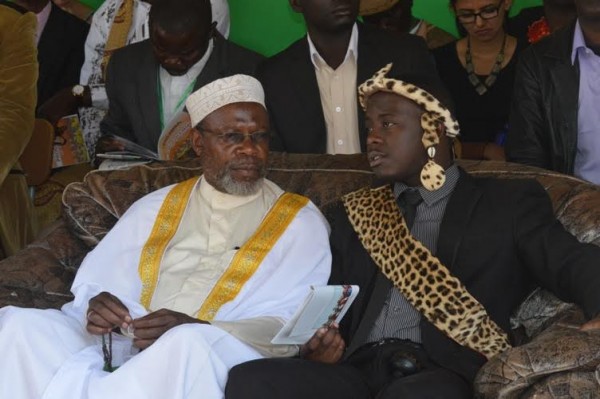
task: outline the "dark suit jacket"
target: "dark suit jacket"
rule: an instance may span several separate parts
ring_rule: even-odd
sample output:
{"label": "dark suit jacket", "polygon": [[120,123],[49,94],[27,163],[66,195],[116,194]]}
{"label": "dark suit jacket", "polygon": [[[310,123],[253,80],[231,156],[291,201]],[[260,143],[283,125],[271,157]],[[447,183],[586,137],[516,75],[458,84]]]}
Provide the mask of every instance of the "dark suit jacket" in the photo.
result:
{"label": "dark suit jacket", "polygon": [[[461,171],[461,177],[449,200],[440,228],[436,255],[450,271],[465,284],[470,293],[482,303],[493,320],[506,331],[510,331],[509,317],[535,285],[539,285],[553,292],[564,300],[579,303],[589,316],[600,312],[600,274],[598,270],[599,248],[590,244],[581,244],[555,219],[550,201],[542,187],[536,181],[474,178]],[[353,341],[362,318],[374,320],[373,315],[365,314],[368,303],[375,295],[374,287],[378,280],[388,281],[381,273],[361,244],[341,207],[334,214],[331,237],[333,260],[330,284],[358,284],[361,288],[359,295],[342,322],[341,330],[350,351],[356,346]],[[430,357],[441,366],[454,370],[471,381],[485,360],[483,356],[456,343],[423,318],[421,324],[422,342]],[[381,311],[381,305],[377,305],[375,316]]]}
{"label": "dark suit jacket", "polygon": [[[152,45],[148,39],[125,47],[116,51],[111,58],[107,68],[106,89],[109,102],[109,107],[107,115],[101,123],[100,128],[103,134],[110,133],[124,137],[141,145],[153,151],[157,151],[157,146],[161,131],[157,87],[158,75],[160,66],[153,54]],[[260,55],[228,41],[217,35],[214,39],[214,45],[213,50],[204,68],[196,80],[195,90],[217,79],[239,73],[243,74],[254,75],[256,67],[262,59]]]}
{"label": "dark suit jacket", "polygon": [[78,84],[82,65],[84,61],[84,47],[90,25],[64,11],[52,3],[50,14],[39,41],[38,46],[39,75],[38,82],[38,107],[60,90]]}
{"label": "dark suit jacket", "polygon": [[[327,133],[314,66],[311,61],[307,39],[303,37],[282,52],[263,62],[259,68],[258,76],[265,90],[266,102],[271,118],[271,127],[275,134],[271,149],[297,153],[325,153]],[[357,86],[361,84],[388,63],[394,62],[392,73],[413,73],[430,74],[438,80],[433,59],[422,39],[413,35],[395,35],[369,25],[358,24]],[[366,134],[364,126],[364,114],[357,101],[361,149],[365,152]]]}
{"label": "dark suit jacket", "polygon": [[523,51],[517,66],[506,147],[507,158],[512,161],[549,169],[568,174],[573,174],[575,157],[577,149],[578,123],[579,67],[571,64],[571,53],[575,26],[574,22]]}

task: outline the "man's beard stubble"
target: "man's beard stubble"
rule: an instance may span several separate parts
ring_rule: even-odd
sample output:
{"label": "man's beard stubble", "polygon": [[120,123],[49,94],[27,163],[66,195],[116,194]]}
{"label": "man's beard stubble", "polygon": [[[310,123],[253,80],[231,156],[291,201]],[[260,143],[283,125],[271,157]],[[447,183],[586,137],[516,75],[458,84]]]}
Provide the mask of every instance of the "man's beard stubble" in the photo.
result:
{"label": "man's beard stubble", "polygon": [[229,161],[216,177],[216,181],[219,187],[218,188],[231,195],[242,196],[249,196],[257,193],[261,187],[263,180],[266,175],[266,167],[264,162],[258,160],[250,161],[255,164],[259,171],[259,178],[253,181],[236,181],[232,176],[231,172],[235,167],[244,165],[249,162],[249,159],[238,159]]}

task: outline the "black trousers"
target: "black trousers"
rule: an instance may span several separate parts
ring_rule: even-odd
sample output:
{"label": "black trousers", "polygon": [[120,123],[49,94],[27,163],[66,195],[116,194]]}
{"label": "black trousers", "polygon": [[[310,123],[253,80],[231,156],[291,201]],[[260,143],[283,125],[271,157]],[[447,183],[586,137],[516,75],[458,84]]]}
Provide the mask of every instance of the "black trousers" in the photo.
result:
{"label": "black trousers", "polygon": [[[296,358],[262,359],[249,362],[236,366],[230,371],[225,393],[226,399],[316,399],[320,398],[341,399],[399,399],[426,398],[461,399],[472,398],[473,394],[470,384],[460,376],[450,370],[444,369],[430,362],[425,362],[419,372],[406,376],[392,377],[383,384],[379,385],[375,392],[369,373],[364,370],[364,359],[365,355],[364,350],[361,356],[361,366],[352,365],[352,356],[346,361],[333,365],[324,364]],[[377,351],[373,351],[373,363],[378,361]]]}

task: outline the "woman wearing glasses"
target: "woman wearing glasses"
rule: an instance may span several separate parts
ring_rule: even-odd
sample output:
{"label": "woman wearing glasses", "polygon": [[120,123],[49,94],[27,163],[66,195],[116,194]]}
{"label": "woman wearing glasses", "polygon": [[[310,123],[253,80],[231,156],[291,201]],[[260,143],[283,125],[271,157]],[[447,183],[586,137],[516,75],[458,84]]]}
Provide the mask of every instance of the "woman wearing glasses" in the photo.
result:
{"label": "woman wearing glasses", "polygon": [[514,38],[505,32],[505,22],[512,0],[449,0],[456,17],[459,29],[465,35],[461,39],[437,49],[434,52],[439,74],[449,90],[455,103],[456,114],[461,127],[462,158],[481,159],[504,160],[503,142],[506,134],[517,56],[523,46]]}

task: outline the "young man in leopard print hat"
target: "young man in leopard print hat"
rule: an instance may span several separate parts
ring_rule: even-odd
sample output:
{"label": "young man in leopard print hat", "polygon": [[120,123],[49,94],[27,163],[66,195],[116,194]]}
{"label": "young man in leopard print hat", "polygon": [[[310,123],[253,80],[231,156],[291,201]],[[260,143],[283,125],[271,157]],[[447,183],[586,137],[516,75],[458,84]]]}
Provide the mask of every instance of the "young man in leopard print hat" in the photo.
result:
{"label": "young man in leopard print hat", "polygon": [[[375,188],[366,188],[345,196],[334,214],[330,239],[333,257],[331,284],[358,284],[362,290],[340,325],[318,331],[301,349],[302,359],[276,359],[246,363],[232,369],[226,391],[227,399],[282,398],[469,398],[473,397],[472,382],[479,368],[490,358],[511,347],[509,316],[536,285],[542,285],[567,301],[576,302],[591,316],[600,313],[600,275],[597,271],[600,247],[580,243],[555,219],[549,198],[539,183],[531,180],[506,180],[472,177],[454,163],[452,142],[460,128],[446,105],[444,90],[416,77],[388,78],[389,65],[359,87],[359,99],[366,113],[368,159],[377,178],[385,184]],[[586,323],[586,329],[600,328],[600,318]]]}

